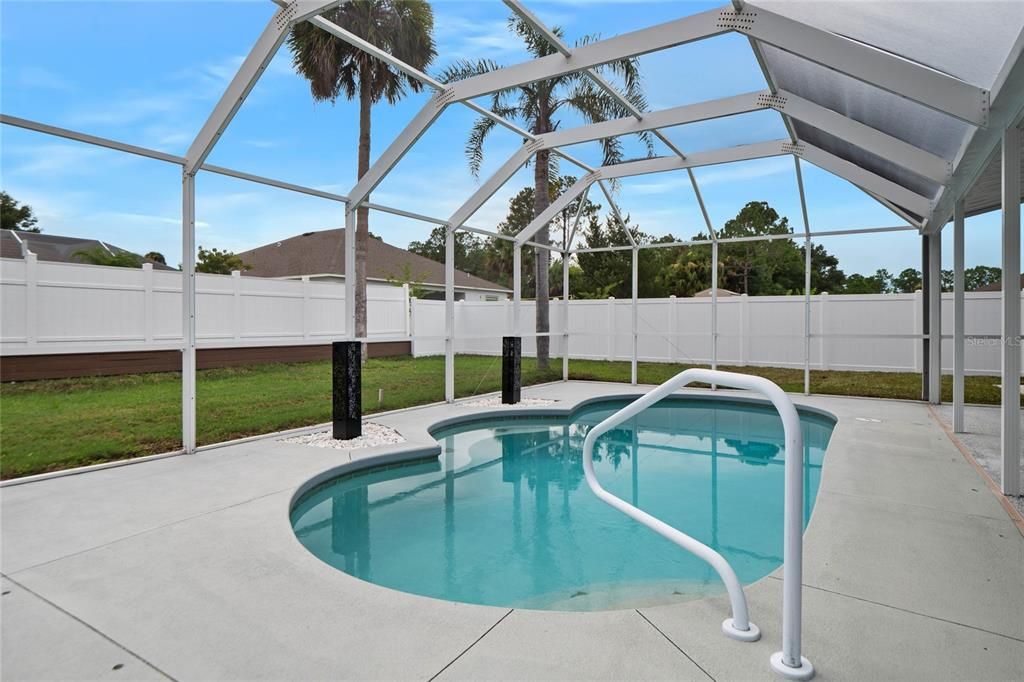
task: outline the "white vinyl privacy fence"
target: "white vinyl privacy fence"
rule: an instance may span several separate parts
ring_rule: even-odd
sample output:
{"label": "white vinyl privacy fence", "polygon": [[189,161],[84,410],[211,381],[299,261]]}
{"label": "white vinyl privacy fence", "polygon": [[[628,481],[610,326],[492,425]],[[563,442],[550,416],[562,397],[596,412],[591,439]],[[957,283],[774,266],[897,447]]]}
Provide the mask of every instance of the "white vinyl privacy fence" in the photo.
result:
{"label": "white vinyl privacy fence", "polygon": [[[811,367],[817,369],[911,372],[921,372],[922,301],[920,292],[912,294],[857,295],[817,295],[811,297]],[[721,365],[799,367],[804,366],[804,296],[738,297],[718,298],[717,361]],[[712,333],[711,298],[671,298],[637,300],[637,354],[640,361],[710,364],[712,359]],[[568,308],[568,350],[569,358],[630,361],[632,354],[632,300],[601,300],[570,300]],[[972,292],[966,294],[966,372],[973,374],[1000,374],[1000,292]],[[457,302],[455,306],[455,348],[458,353],[501,354],[500,336],[513,330],[512,302]],[[444,350],[443,302],[413,300],[414,355],[442,354]],[[554,299],[550,307],[551,355],[558,358],[565,353],[565,303]],[[943,370],[952,372],[952,294],[943,294]],[[535,355],[534,329],[535,309],[533,301],[522,301],[521,320],[524,356]]]}
{"label": "white vinyl privacy fence", "polygon": [[[181,272],[155,270],[148,264],[139,269],[37,261],[31,253],[24,259],[0,259],[0,340],[3,355],[178,349],[182,348]],[[199,347],[225,347],[321,344],[345,337],[345,305],[344,286],[334,283],[300,280],[279,280],[253,277],[197,273],[197,335]],[[368,288],[368,323],[372,335],[384,338],[409,337],[407,288],[372,284]]]}
{"label": "white vinyl privacy fence", "polygon": [[[30,255],[25,259],[0,259],[0,346],[4,355],[172,349],[181,348],[180,272],[43,262]],[[200,347],[225,347],[321,344],[345,338],[344,286],[336,283],[197,274],[198,339]],[[823,295],[811,297],[811,367],[818,369],[921,372],[922,303],[920,293],[895,295]],[[755,297],[719,297],[717,361],[724,365],[803,367],[804,301],[803,296]],[[711,298],[674,298],[638,300],[637,347],[639,361],[710,364],[712,356]],[[369,337],[379,340],[411,340],[415,356],[444,354],[444,302],[410,299],[406,287],[370,284],[368,310]],[[568,308],[568,356],[579,359],[630,360],[632,355],[631,300],[570,300]],[[455,348],[458,353],[500,355],[501,337],[513,331],[513,302],[460,301],[455,304]],[[1000,292],[966,293],[966,371],[976,374],[999,374]],[[566,351],[565,303],[556,299],[551,304],[551,356],[561,357]],[[535,355],[534,303],[524,300],[521,315],[524,356]],[[952,294],[943,295],[943,365],[951,369]]]}

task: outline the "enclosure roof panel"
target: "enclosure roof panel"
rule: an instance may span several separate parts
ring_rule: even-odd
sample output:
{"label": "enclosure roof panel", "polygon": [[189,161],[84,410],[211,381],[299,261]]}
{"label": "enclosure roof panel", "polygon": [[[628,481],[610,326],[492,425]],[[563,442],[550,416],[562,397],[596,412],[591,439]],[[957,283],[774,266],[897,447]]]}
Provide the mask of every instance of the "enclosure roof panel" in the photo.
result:
{"label": "enclosure roof panel", "polygon": [[786,0],[767,0],[753,4],[781,15],[905,58],[985,89],[992,88],[1024,24],[1024,3],[1016,1],[929,2],[915,1],[797,2]]}

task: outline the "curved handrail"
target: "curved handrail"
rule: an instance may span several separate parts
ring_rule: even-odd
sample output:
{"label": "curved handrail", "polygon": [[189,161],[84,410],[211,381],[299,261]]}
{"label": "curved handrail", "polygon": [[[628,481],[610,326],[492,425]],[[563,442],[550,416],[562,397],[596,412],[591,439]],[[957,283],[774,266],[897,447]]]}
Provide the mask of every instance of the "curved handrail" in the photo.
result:
{"label": "curved handrail", "polygon": [[800,655],[801,617],[803,463],[803,438],[798,414],[793,404],[779,386],[761,377],[708,369],[692,368],[684,371],[655,388],[593,427],[586,436],[583,449],[583,465],[586,483],[598,498],[710,564],[725,584],[731,604],[732,617],[723,622],[723,631],[727,636],[744,641],[756,641],[760,635],[758,628],[750,622],[744,592],[735,572],[723,556],[713,549],[605,490],[597,480],[593,466],[593,449],[598,437],[690,383],[699,382],[758,392],[770,400],[782,419],[785,445],[783,633],[783,650],[772,656],[772,668],[781,675],[796,679],[809,679],[813,674],[813,666]]}

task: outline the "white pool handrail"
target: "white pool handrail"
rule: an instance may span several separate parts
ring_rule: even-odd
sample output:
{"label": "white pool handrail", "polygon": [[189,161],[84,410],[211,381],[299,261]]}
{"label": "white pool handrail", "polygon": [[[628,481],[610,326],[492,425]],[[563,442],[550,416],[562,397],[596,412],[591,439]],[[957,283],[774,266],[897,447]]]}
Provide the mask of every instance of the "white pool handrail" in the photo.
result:
{"label": "white pool handrail", "polygon": [[685,370],[631,403],[590,429],[585,439],[583,451],[583,467],[587,484],[598,498],[710,564],[725,584],[731,604],[732,616],[723,622],[722,629],[727,636],[742,641],[757,641],[761,632],[749,619],[745,595],[735,572],[723,556],[713,549],[612,494],[601,486],[595,475],[592,461],[594,445],[600,436],[690,383],[698,382],[758,392],[770,400],[782,419],[785,445],[783,630],[782,650],[771,656],[770,665],[775,672],[789,679],[807,680],[814,676],[813,666],[801,653],[802,510],[803,498],[803,438],[798,414],[792,402],[782,389],[774,383],[761,377],[707,369],[694,368]]}

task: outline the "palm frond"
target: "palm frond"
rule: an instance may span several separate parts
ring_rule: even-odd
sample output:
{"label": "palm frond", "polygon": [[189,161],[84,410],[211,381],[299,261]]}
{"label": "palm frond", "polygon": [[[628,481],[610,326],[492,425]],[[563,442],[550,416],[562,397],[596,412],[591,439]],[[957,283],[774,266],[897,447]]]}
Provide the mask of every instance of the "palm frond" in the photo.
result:
{"label": "palm frond", "polygon": [[471,129],[465,148],[465,153],[472,173],[474,177],[479,177],[479,173],[484,157],[484,143],[489,133],[495,128],[497,124],[493,119],[485,117],[480,117],[474,123]]}
{"label": "palm frond", "polygon": [[492,60],[486,59],[472,60],[460,59],[447,66],[437,74],[437,79],[446,84],[494,71],[502,67]]}
{"label": "palm frond", "polygon": [[[512,13],[507,20],[508,28],[523,40],[530,54],[538,58],[554,54],[558,51],[549,43],[545,36],[535,29],[520,16]],[[564,30],[556,26],[551,29],[554,34],[560,38],[564,38]]]}

